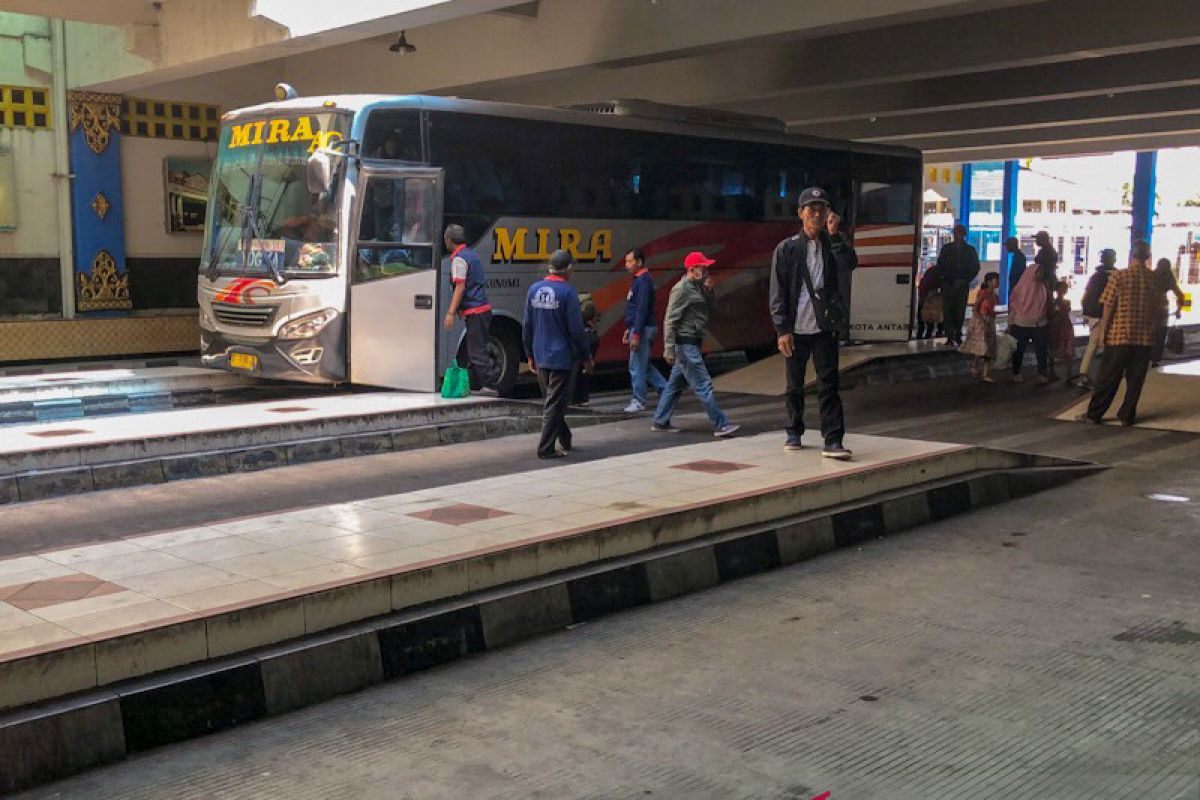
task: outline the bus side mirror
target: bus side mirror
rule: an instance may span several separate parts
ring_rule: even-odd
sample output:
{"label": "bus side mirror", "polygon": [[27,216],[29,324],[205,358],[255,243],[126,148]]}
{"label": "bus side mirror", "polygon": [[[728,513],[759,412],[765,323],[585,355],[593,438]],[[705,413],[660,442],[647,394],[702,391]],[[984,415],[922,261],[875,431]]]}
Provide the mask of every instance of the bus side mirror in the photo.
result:
{"label": "bus side mirror", "polygon": [[309,157],[307,163],[307,185],[309,192],[316,194],[328,193],[332,187],[335,171],[334,159],[338,154],[326,149],[317,149]]}

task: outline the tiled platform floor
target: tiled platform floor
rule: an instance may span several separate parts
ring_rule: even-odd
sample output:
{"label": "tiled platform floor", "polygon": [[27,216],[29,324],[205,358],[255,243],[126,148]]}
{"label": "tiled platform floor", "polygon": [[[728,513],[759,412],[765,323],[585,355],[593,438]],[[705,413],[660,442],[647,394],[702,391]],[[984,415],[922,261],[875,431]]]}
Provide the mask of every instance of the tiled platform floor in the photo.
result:
{"label": "tiled platform floor", "polygon": [[66,446],[109,444],[159,437],[175,437],[253,428],[288,422],[313,422],[365,415],[431,409],[448,405],[493,402],[486,398],[474,397],[463,400],[446,400],[435,394],[400,392],[379,392],[251,403],[139,414],[134,424],[126,416],[104,417],[8,426],[0,430],[0,455],[56,449]]}
{"label": "tiled platform floor", "polygon": [[[1150,371],[1138,405],[1137,427],[1193,433],[1200,433],[1200,403],[1197,399],[1200,394],[1200,360],[1176,364],[1170,364]],[[1086,395],[1057,416],[1059,420],[1070,421],[1086,410],[1090,395]],[[1115,415],[1124,397],[1125,388],[1123,383],[1109,412],[1108,424],[1117,424]]]}
{"label": "tiled platform floor", "polygon": [[823,506],[842,501],[840,485],[888,466],[931,459],[971,450],[962,446],[870,436],[849,436],[856,460],[846,463],[822,459],[817,449],[785,453],[778,433],[671,448],[334,505],[260,516],[0,560],[0,662],[347,584],[503,550],[522,543],[567,537],[607,524],[628,521],[811,482],[822,487]]}
{"label": "tiled platform floor", "polygon": [[147,367],[113,367],[103,369],[50,371],[38,374],[20,375],[0,375],[0,403],[27,402],[113,392],[142,391],[168,391],[183,389],[253,385],[258,380],[204,368],[183,366]]}

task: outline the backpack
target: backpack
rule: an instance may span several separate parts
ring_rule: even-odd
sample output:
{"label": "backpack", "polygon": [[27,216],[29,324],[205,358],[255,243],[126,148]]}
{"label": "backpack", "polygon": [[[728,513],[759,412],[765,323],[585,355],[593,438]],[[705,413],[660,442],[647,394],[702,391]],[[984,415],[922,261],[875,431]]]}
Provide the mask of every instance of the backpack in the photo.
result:
{"label": "backpack", "polygon": [[1100,299],[1107,285],[1109,277],[1108,271],[1101,271],[1096,273],[1089,279],[1081,304],[1082,312],[1086,317],[1097,318],[1103,317],[1103,306]]}

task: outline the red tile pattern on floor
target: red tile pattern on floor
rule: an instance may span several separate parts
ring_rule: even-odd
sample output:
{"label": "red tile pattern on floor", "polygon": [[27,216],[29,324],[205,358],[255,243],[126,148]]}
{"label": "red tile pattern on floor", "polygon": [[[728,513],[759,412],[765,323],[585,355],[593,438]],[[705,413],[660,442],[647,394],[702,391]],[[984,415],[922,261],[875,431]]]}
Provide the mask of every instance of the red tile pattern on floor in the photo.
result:
{"label": "red tile pattern on floor", "polygon": [[408,514],[412,517],[456,526],[510,515],[510,512],[492,508],[460,503]]}
{"label": "red tile pattern on floor", "polygon": [[702,460],[675,465],[670,468],[711,474],[725,474],[740,470],[752,468],[756,465],[743,464],[732,462],[713,460]]}
{"label": "red tile pattern on floor", "polygon": [[0,600],[26,611],[67,602],[100,596],[128,590],[124,587],[89,575],[77,574],[0,588]]}
{"label": "red tile pattern on floor", "polygon": [[58,429],[49,431],[30,432],[28,435],[41,438],[64,437],[91,433],[91,431],[84,429]]}

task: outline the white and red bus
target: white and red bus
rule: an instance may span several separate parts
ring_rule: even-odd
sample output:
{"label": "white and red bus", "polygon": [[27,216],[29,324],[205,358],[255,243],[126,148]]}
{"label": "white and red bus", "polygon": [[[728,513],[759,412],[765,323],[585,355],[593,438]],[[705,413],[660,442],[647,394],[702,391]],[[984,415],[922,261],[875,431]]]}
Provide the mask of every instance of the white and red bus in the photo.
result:
{"label": "white and red bus", "polygon": [[659,318],[686,251],[701,250],[716,260],[718,300],[705,349],[769,352],[775,340],[767,315],[768,267],[776,243],[796,231],[795,198],[806,185],[822,186],[853,235],[860,261],[850,300],[852,339],[905,340],[909,335],[922,171],[917,151],[786,135],[780,123],[699,110],[621,101],[572,110],[418,96],[337,96],[286,99],[225,114],[213,176],[198,290],[205,364],[268,378],[326,383],[348,382],[424,391],[434,391],[447,365],[462,349],[462,327],[446,333],[440,324],[451,289],[440,235],[447,223],[461,223],[486,266],[493,317],[491,349],[502,371],[501,391],[512,389],[522,362],[521,331],[525,294],[555,248],[569,249],[578,261],[572,281],[599,309],[600,363],[627,359],[621,339],[627,286],[622,256],[641,247],[658,289]]}

